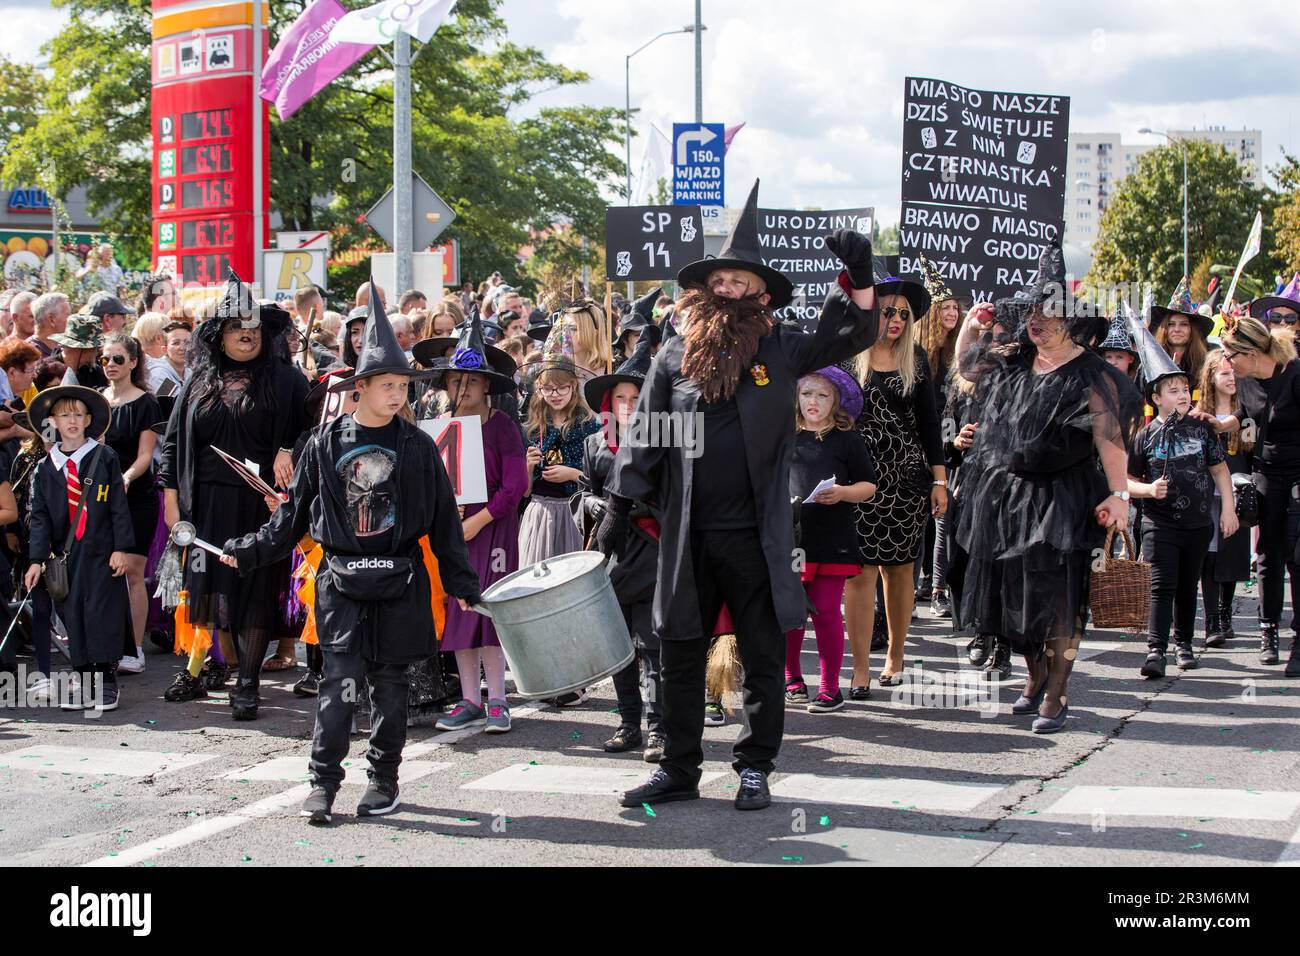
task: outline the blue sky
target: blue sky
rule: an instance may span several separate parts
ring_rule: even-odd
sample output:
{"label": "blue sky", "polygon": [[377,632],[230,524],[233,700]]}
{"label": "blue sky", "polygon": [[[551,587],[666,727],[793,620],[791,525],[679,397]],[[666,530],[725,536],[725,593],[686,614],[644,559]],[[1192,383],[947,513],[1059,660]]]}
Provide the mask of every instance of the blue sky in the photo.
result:
{"label": "blue sky", "polygon": [[[1072,98],[1071,128],[1076,131],[1119,131],[1127,142],[1156,142],[1135,132],[1145,126],[1161,129],[1214,125],[1263,129],[1265,165],[1281,159],[1281,148],[1300,154],[1300,23],[1293,0],[1253,0],[1236,4],[1121,0],[1046,2],[815,0],[704,0],[704,118],[709,122],[746,123],[727,158],[729,196],[742,195],[755,175],[763,178],[763,204],[772,207],[849,207],[874,204],[883,223],[897,219],[900,174],[903,77],[930,76],[977,88],[1067,95]],[[502,0],[513,41],[538,46],[553,59],[592,75],[582,88],[545,92],[533,102],[538,106],[580,102],[621,107],[624,101],[624,56],[659,32],[678,29],[693,21],[694,0]],[[632,61],[631,92],[638,130],[694,119],[693,38],[682,35],[663,37]],[[42,0],[6,0],[8,28],[0,34],[0,53],[27,61],[66,18]],[[640,161],[642,136],[633,141],[633,165]]]}

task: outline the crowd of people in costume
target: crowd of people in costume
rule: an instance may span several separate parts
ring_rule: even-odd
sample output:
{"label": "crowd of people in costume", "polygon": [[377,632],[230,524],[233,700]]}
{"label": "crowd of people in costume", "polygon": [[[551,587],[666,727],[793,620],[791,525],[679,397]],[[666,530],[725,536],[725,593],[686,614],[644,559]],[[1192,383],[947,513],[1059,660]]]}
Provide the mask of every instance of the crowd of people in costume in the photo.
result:
{"label": "crowd of people in costume", "polygon": [[[165,276],[149,280],[136,307],[101,291],[75,310],[64,295],[9,291],[0,297],[0,512],[11,591],[0,668],[32,657],[26,702],[108,710],[132,704],[129,677],[177,653],[179,668],[164,698],[177,707],[225,691],[234,721],[257,719],[263,672],[299,670],[293,692],[317,700],[306,816],[329,823],[352,732],[369,728],[371,781],[357,813],[392,813],[408,725],[511,731],[509,668],[491,617],[474,610],[488,588],[520,569],[574,551],[599,549],[637,654],[613,679],[618,714],[603,749],[656,764],[647,782],[622,796],[626,807],[698,797],[705,726],[727,722],[728,702],[706,676],[723,647],[736,658],[743,728],[734,746],[738,809],[767,807],[788,707],[829,715],[906,681],[910,633],[920,605],[951,624],[961,652],[992,681],[1009,681],[1018,655],[1027,673],[1012,712],[1039,735],[1063,730],[1070,714],[1070,675],[1089,625],[1091,575],[1112,534],[1133,532],[1152,571],[1146,658],[1136,679],[1165,677],[1169,654],[1182,671],[1233,639],[1237,587],[1258,579],[1259,663],[1279,665],[1285,578],[1300,572],[1300,367],[1294,346],[1300,278],[1249,304],[1194,305],[1185,279],[1164,307],[1100,309],[1073,296],[1059,245],[1047,245],[1032,284],[999,302],[962,302],[928,261],[917,279],[887,275],[866,236],[842,229],[824,239],[843,267],[811,330],[776,317],[795,289],[759,252],[756,183],[721,253],[683,268],[676,300],[656,289],[632,300],[593,301],[577,284],[528,300],[500,277],[437,297],[362,285],[347,313],[331,311],[321,290],[307,286],[286,303],[260,301],[233,275],[220,298],[193,312]],[[486,498],[459,505],[427,423],[454,417],[480,422]],[[676,414],[698,423],[692,442],[646,442],[637,420]],[[810,622],[818,665],[815,688],[803,665]],[[76,681],[55,682],[54,649],[67,658]],[[1285,676],[1300,676],[1295,618]],[[555,708],[582,705],[587,688],[547,700]]]}

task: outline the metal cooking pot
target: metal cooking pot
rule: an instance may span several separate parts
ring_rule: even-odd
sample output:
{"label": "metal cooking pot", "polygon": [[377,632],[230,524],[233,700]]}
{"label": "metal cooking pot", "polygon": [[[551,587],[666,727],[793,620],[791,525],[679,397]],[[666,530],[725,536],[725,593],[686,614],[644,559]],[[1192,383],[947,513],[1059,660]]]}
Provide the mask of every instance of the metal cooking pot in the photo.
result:
{"label": "metal cooking pot", "polygon": [[610,582],[603,554],[591,550],[565,554],[525,567],[490,586],[474,609],[492,619],[520,696],[527,698],[553,697],[591,685],[628,665],[636,656],[627,627]]}

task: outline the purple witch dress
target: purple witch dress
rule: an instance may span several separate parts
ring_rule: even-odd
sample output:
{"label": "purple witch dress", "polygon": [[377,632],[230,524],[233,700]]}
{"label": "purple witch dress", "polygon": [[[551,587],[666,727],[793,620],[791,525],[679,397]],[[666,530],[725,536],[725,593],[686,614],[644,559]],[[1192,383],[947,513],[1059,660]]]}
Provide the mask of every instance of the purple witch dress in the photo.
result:
{"label": "purple witch dress", "polygon": [[[528,477],[524,445],[520,429],[508,414],[495,409],[483,427],[483,440],[488,503],[465,505],[465,518],[469,517],[486,507],[494,518],[467,544],[470,563],[479,576],[482,590],[518,569],[519,504],[527,489]],[[450,600],[440,651],[450,651],[500,645],[491,619],[474,611],[462,612],[456,602]]]}

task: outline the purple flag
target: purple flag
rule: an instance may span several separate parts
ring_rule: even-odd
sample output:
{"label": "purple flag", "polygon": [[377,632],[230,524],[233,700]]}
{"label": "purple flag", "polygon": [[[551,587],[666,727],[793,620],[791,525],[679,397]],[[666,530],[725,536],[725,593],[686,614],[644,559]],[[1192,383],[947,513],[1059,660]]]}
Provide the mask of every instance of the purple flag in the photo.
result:
{"label": "purple flag", "polygon": [[269,57],[262,74],[259,93],[263,99],[273,102],[281,119],[287,119],[312,97],[373,48],[372,44],[338,43],[329,39],[332,28],[349,12],[336,0],[314,0],[281,38]]}

